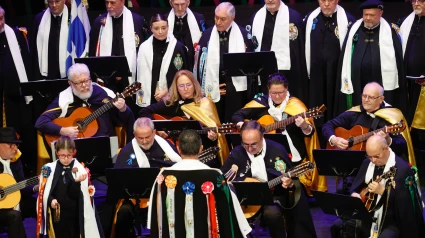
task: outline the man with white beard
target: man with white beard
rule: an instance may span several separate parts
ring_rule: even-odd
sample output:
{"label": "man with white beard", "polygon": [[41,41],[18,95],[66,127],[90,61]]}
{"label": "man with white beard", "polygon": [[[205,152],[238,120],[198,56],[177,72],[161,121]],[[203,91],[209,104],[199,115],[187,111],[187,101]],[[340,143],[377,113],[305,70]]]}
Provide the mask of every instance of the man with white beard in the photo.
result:
{"label": "man with white beard", "polygon": [[[38,119],[35,125],[36,129],[40,130],[43,134],[69,136],[76,139],[79,131],[77,126],[61,127],[52,121],[57,118],[67,117],[73,113],[75,109],[82,107],[88,107],[93,111],[108,103],[110,99],[115,98],[114,93],[110,90],[92,82],[90,76],[89,68],[84,64],[75,64],[68,69],[68,79],[69,87],[60,93],[58,97],[48,106],[46,110]],[[94,136],[115,136],[114,123],[119,122],[125,126],[127,133],[127,140],[132,140],[132,126],[134,122],[134,117],[132,111],[125,103],[124,98],[120,98],[113,103],[114,107],[101,115],[97,118],[98,126],[98,130]]]}

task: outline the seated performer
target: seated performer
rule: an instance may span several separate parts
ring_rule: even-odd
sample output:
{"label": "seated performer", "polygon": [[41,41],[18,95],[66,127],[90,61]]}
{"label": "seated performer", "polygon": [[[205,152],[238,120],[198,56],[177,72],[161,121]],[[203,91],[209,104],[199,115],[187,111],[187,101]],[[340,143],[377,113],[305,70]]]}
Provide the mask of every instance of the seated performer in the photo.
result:
{"label": "seated performer", "polygon": [[73,157],[76,152],[75,142],[68,136],[63,136],[56,142],[55,149],[58,160],[54,162],[44,165],[41,172],[40,191],[39,197],[37,203],[37,211],[42,212],[44,215],[38,214],[41,224],[37,226],[37,234],[48,235],[48,237],[69,237],[73,238],[86,237],[103,237],[103,232],[100,225],[98,227],[96,214],[89,193],[89,179],[86,169]]}
{"label": "seated performer", "polygon": [[[364,127],[371,131],[382,128],[388,125],[397,123],[402,120],[406,123],[403,115],[401,111],[392,107],[384,102],[384,90],[381,85],[375,82],[370,82],[364,87],[362,95],[362,105],[354,107],[324,124],[322,130],[324,136],[327,141],[329,141],[330,145],[339,149],[347,149],[349,145],[347,139],[348,138],[342,138],[335,135],[335,129],[341,127],[348,130],[357,125]],[[381,131],[376,133],[386,138],[388,144],[396,154],[403,157],[408,155],[409,159],[409,162],[415,165],[415,161],[408,128],[407,127],[401,135],[392,135]]]}
{"label": "seated performer", "polygon": [[[17,155],[20,154],[18,148],[21,141],[17,138],[15,129],[10,127],[0,128],[0,174],[7,174],[14,177],[16,182],[20,182],[24,180],[24,173],[22,163]],[[7,227],[7,233],[8,237],[13,238],[25,238],[26,236],[21,211],[15,208],[7,209],[0,208],[0,227]],[[30,195],[32,190],[38,191],[38,185],[25,188],[20,191],[25,195]]]}
{"label": "seated performer", "polygon": [[[266,182],[279,176],[292,167],[291,161],[284,147],[276,142],[270,140],[264,139],[264,128],[256,121],[249,121],[242,124],[241,131],[242,144],[234,148],[222,167],[220,171],[227,172],[233,165],[237,165],[239,169],[235,181],[242,181],[247,177],[251,177],[259,180],[262,182]],[[287,206],[289,202],[290,191],[295,189],[293,181],[291,178],[282,177],[282,186],[284,191],[279,191],[276,189],[274,199],[279,202],[271,206],[267,206],[263,207],[263,215],[264,221],[268,228],[271,237],[286,237],[285,234],[289,237],[316,237],[314,226],[307,201],[304,194],[303,189],[298,189],[301,194],[298,203],[291,209],[283,209],[282,206]],[[281,192],[277,195],[276,192]],[[297,182],[301,187],[301,184]]]}
{"label": "seated performer", "polygon": [[[273,117],[266,123],[271,124],[277,121],[281,121],[291,116],[294,116],[307,111],[307,109],[303,102],[295,97],[291,97],[288,88],[288,81],[282,74],[275,74],[270,76],[267,86],[269,95],[261,95],[250,102],[232,116],[232,122],[236,123],[240,128],[245,120],[258,120],[264,116]],[[280,128],[284,131],[281,133],[287,137],[291,153],[291,161],[294,166],[301,163],[305,159],[314,162],[312,155],[312,150],[319,147],[318,139],[314,129],[314,123],[312,119],[305,120],[299,116],[295,119],[295,124],[286,125],[286,128]],[[328,190],[325,176],[319,177],[316,169],[312,177],[304,176],[300,179],[309,192],[310,189],[324,191]]]}
{"label": "seated performer", "polygon": [[[424,223],[422,202],[417,189],[414,172],[407,163],[393,152],[389,147],[386,140],[382,136],[374,135],[368,139],[366,146],[366,151],[368,159],[364,160],[355,179],[351,188],[351,196],[361,199],[360,193],[362,189],[367,187],[367,192],[373,193],[377,196],[370,208],[374,210],[371,214],[376,218],[375,222],[367,224],[362,221],[361,229],[355,233],[356,237],[407,237],[411,238],[422,237],[425,231]],[[342,227],[342,221],[338,219],[331,227],[332,237],[340,237],[340,231]],[[396,167],[396,173],[393,179],[383,179],[379,182],[373,181],[380,177],[383,173],[390,172],[391,167]],[[392,180],[396,183],[391,185]]]}
{"label": "seated performer", "polygon": [[182,69],[189,69],[190,65],[187,54],[187,48],[175,38],[173,34],[168,34],[168,21],[166,16],[160,14],[156,14],[151,19],[150,25],[153,35],[151,36],[141,45],[137,60],[137,81],[142,83],[142,88],[137,95],[137,99],[136,103],[141,107],[146,107],[153,103],[161,100],[167,93],[176,72]]}
{"label": "seated performer", "polygon": [[[162,174],[172,173],[176,183],[175,201],[168,201],[175,204],[173,206],[167,203],[167,207],[175,207],[175,226],[168,215],[166,220],[162,218],[164,212],[158,216],[158,209],[161,205],[158,203],[157,194],[157,183],[155,183],[151,191],[148,221],[148,227],[151,231],[152,237],[158,237],[158,233],[162,232],[164,235],[169,232],[173,232],[171,229],[175,230],[175,237],[207,237],[214,234],[218,230],[220,237],[245,237],[252,230],[244,216],[237,198],[234,193],[230,191],[225,179],[219,170],[210,168],[206,165],[199,161],[199,155],[203,149],[200,137],[196,131],[192,130],[185,130],[180,133],[177,148],[182,158],[183,159],[170,167],[163,170],[158,176],[157,182],[161,183],[164,188],[167,184],[167,176]],[[214,199],[207,204],[204,193],[209,188],[204,186],[206,181],[209,181],[215,188],[209,191],[216,195]],[[193,202],[192,209],[188,209],[188,201],[187,196],[180,190],[189,184],[188,189],[192,189]],[[223,194],[215,193],[220,189],[229,192],[223,202]],[[157,221],[163,219],[162,223],[168,222],[170,228],[166,225],[160,226]],[[211,215],[211,207],[215,205],[215,215]],[[162,197],[165,198],[167,193],[162,190]],[[165,211],[165,202],[161,202],[163,207],[162,210]],[[204,208],[209,207],[208,216]],[[192,216],[194,220],[190,219],[190,210],[192,210]],[[210,217],[216,222],[210,222]],[[214,185],[219,181],[219,185]],[[221,177],[222,181],[218,180]],[[213,177],[214,181],[210,178]]]}
{"label": "seated performer", "polygon": [[[80,107],[87,107],[93,110],[97,109],[109,102],[115,96],[113,92],[92,82],[90,78],[90,73],[88,67],[83,64],[75,64],[68,69],[69,82],[70,86],[65,90],[61,92],[57,98],[49,105],[44,113],[40,116],[36,122],[35,127],[43,133],[48,135],[67,136],[72,138],[76,138],[79,131],[77,126],[61,127],[52,121],[57,118],[61,118],[70,116],[74,110]],[[113,103],[114,107],[110,110],[97,118],[99,128],[94,136],[115,136],[114,124],[121,121],[127,132],[127,139],[129,142],[132,138],[132,126],[134,122],[134,117],[132,111],[125,103],[124,99],[120,98]]]}
{"label": "seated performer", "polygon": [[[221,125],[215,105],[209,98],[203,97],[200,85],[192,73],[186,70],[177,71],[172,84],[168,96],[161,101],[141,109],[139,117],[148,117],[153,119],[153,114],[157,114],[171,118],[177,116],[187,117],[192,120],[197,120],[201,122],[203,126],[212,127],[220,126]],[[220,162],[222,163],[229,153],[227,142],[224,135],[212,131],[208,131],[208,139],[214,142],[218,140],[217,144],[221,149],[219,153]],[[164,138],[168,137],[167,133],[160,131],[159,135]],[[206,143],[206,139],[202,142]],[[212,143],[208,143],[210,146]]]}

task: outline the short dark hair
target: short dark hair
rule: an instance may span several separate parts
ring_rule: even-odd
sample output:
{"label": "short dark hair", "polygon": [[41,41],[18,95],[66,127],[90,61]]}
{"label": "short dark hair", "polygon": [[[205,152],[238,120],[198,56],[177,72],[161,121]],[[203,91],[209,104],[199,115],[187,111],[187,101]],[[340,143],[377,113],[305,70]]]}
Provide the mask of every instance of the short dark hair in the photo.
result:
{"label": "short dark hair", "polygon": [[62,149],[68,150],[70,152],[75,150],[76,148],[74,140],[69,137],[70,136],[61,136],[57,141],[55,145],[55,150],[58,151]]}
{"label": "short dark hair", "polygon": [[156,14],[152,16],[150,21],[150,25],[151,27],[153,23],[161,21],[166,21],[168,25],[168,19],[166,15],[162,14]]}
{"label": "short dark hair", "polygon": [[188,129],[182,131],[179,136],[179,142],[178,146],[180,150],[181,155],[185,155],[190,156],[198,155],[199,151],[200,148],[202,144],[201,139],[199,135],[195,130]]}
{"label": "short dark hair", "polygon": [[267,87],[269,88],[273,85],[282,85],[286,88],[288,88],[288,85],[289,83],[285,76],[279,73],[275,73],[275,74],[270,75],[267,83]]}
{"label": "short dark hair", "polygon": [[240,134],[242,137],[243,132],[246,130],[257,130],[259,132],[261,137],[264,135],[265,131],[264,127],[256,121],[255,120],[251,120],[251,121],[244,122],[240,130]]}

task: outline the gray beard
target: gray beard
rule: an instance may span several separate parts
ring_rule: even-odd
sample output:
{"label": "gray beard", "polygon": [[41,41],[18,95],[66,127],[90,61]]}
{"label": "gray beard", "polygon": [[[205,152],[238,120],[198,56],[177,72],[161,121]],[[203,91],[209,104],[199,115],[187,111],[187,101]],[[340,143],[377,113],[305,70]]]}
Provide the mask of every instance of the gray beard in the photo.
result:
{"label": "gray beard", "polygon": [[81,93],[74,89],[74,87],[72,87],[72,90],[74,94],[75,95],[79,98],[83,100],[86,100],[91,97],[93,90],[93,85],[91,82],[89,92],[85,93]]}

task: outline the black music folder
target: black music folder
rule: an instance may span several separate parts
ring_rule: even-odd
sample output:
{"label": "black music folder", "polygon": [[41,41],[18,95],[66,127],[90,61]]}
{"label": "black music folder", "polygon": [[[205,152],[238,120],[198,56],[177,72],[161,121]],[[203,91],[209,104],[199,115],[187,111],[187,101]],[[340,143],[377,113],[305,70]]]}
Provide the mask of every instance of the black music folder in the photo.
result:
{"label": "black music folder", "polygon": [[100,57],[94,57],[76,58],[74,63],[82,63],[87,65],[91,73],[92,74],[99,78],[124,77],[128,77],[133,75],[129,68],[127,60],[125,56],[102,56]]}

